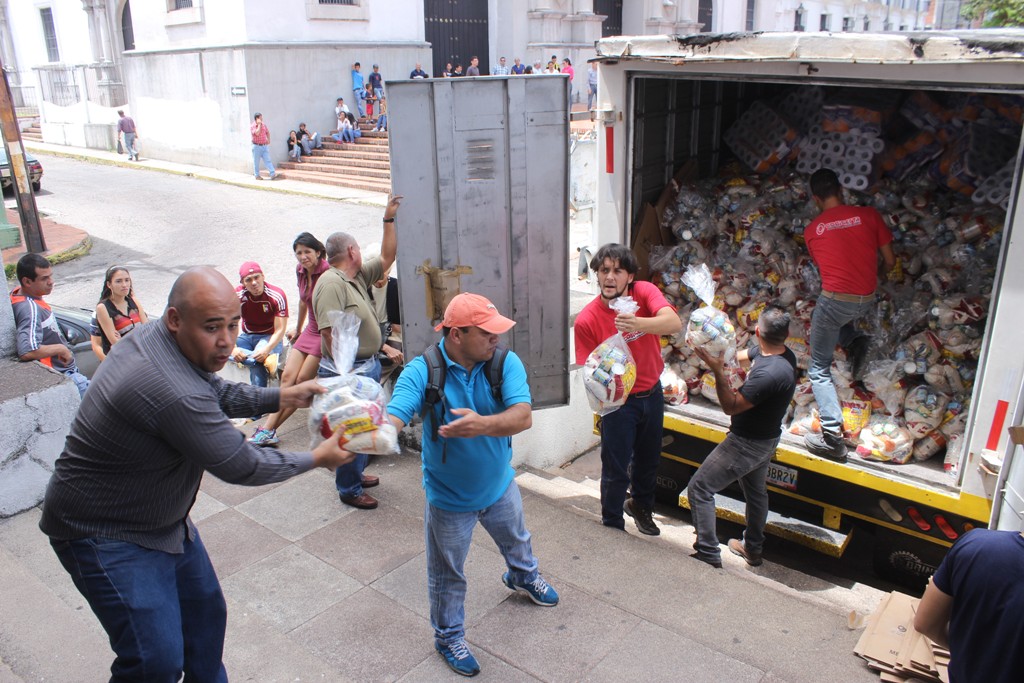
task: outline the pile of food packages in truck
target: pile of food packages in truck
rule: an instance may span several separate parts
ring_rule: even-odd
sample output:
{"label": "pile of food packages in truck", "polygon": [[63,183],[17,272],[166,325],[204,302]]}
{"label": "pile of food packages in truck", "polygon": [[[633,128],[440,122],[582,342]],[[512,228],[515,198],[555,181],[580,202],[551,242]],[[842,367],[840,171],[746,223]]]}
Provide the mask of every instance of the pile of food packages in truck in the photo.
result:
{"label": "pile of food packages in truck", "polygon": [[[664,347],[666,369],[662,379],[668,403],[679,404],[698,394],[716,403],[715,378],[686,341],[715,339],[719,346],[747,347],[756,343],[753,333],[761,310],[770,302],[781,303],[792,315],[789,346],[796,354],[801,377],[785,428],[795,436],[820,428],[808,378],[810,321],[820,287],[820,276],[803,243],[803,230],[817,214],[806,179],[820,167],[836,171],[849,204],[875,206],[891,229],[897,265],[879,284],[877,310],[859,323],[871,339],[868,361],[859,379],[851,377],[851,364],[840,347],[831,371],[841,400],[846,437],[859,444],[856,452],[863,458],[898,463],[927,460],[944,452],[946,469],[955,475],[991,299],[1022,124],[1023,98],[1007,95],[952,93],[871,93],[804,86],[771,101],[755,101],[724,134],[724,142],[737,158],[712,179],[671,184],[674,194],[662,214],[663,233],[670,231],[678,243],[650,251],[651,276],[684,319],[684,330]],[[713,294],[696,292],[701,266],[708,266]],[[729,369],[736,387],[743,381],[742,369],[734,365]]]}

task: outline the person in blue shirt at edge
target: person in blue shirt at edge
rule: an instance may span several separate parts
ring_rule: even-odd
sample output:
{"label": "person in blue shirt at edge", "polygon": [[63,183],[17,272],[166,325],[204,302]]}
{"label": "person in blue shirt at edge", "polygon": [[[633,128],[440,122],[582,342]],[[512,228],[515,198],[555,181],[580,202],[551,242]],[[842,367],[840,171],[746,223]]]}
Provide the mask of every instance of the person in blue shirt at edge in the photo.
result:
{"label": "person in blue shirt at edge", "polygon": [[[432,407],[434,416],[424,415],[424,433],[422,450],[428,595],[436,648],[451,669],[464,676],[475,676],[481,668],[466,645],[464,628],[466,584],[464,569],[474,527],[479,521],[500,549],[508,568],[501,578],[507,588],[524,593],[537,605],[554,606],[559,602],[557,593],[540,574],[525,522],[521,497],[511,465],[511,436],[532,426],[531,396],[524,364],[514,352],[509,351],[503,365],[500,402],[496,401],[483,366],[494,356],[499,337],[516,324],[501,314],[486,297],[462,292],[449,303],[442,321],[435,329],[444,333],[439,347],[446,366],[442,400]],[[423,408],[428,384],[428,364],[422,355],[411,361],[397,381],[387,412],[399,431]],[[433,418],[437,418],[437,439],[426,433]]]}
{"label": "person in blue shirt at edge", "polygon": [[361,99],[363,93],[365,88],[365,83],[364,78],[361,72],[361,66],[359,62],[355,62],[351,71],[352,87],[357,113],[360,118],[365,116],[365,109]]}

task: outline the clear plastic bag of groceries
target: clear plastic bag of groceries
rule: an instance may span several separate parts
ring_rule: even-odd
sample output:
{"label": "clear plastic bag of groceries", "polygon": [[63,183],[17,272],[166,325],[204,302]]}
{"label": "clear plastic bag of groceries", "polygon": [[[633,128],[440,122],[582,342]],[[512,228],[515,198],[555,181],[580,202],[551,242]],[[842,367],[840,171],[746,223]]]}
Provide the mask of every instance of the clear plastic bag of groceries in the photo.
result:
{"label": "clear plastic bag of groceries", "polygon": [[309,424],[312,448],[340,430],[340,445],[348,451],[369,454],[396,454],[400,452],[397,431],[390,421],[386,408],[386,397],[380,384],[371,378],[353,370],[358,344],[359,318],[352,314],[340,311],[330,313],[333,359],[340,376],[317,379],[328,391],[313,398],[309,413]]}
{"label": "clear plastic bag of groceries", "polygon": [[[589,354],[584,365],[582,375],[587,397],[593,412],[603,416],[615,411],[625,403],[636,381],[636,362],[623,335],[619,331],[605,340]],[[615,298],[609,305],[618,313],[635,313],[640,306],[629,296]]]}
{"label": "clear plastic bag of groceries", "polygon": [[716,358],[722,356],[728,361],[735,356],[736,344],[736,330],[729,317],[725,312],[712,306],[715,295],[716,285],[706,264],[689,265],[681,280],[706,304],[691,313],[687,327],[686,340],[691,347],[700,347]]}

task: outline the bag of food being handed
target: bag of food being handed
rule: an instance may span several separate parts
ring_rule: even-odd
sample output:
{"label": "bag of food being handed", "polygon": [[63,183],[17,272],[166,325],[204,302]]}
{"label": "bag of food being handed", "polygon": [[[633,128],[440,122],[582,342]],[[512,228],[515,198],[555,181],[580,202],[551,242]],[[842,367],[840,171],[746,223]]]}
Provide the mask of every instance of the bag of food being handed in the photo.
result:
{"label": "bag of food being handed", "polygon": [[736,331],[728,315],[712,305],[715,295],[716,286],[706,263],[698,266],[690,265],[681,280],[693,290],[706,305],[691,313],[687,327],[686,340],[691,347],[701,347],[713,357],[723,357],[727,364],[736,354]]}
{"label": "bag of food being handed", "polygon": [[390,421],[386,408],[386,399],[381,384],[353,369],[358,344],[359,317],[340,311],[330,313],[333,359],[340,376],[317,380],[329,390],[313,398],[309,414],[309,424],[312,448],[337,432],[341,432],[339,444],[348,451],[369,454],[396,454],[400,453],[397,431]]}
{"label": "bag of food being handed", "polygon": [[[592,410],[597,414],[603,416],[615,411],[625,403],[636,380],[636,362],[621,331],[609,337],[590,353],[584,365],[582,374],[587,397]],[[636,313],[640,306],[631,297],[623,296],[610,301],[609,306],[619,314]]]}

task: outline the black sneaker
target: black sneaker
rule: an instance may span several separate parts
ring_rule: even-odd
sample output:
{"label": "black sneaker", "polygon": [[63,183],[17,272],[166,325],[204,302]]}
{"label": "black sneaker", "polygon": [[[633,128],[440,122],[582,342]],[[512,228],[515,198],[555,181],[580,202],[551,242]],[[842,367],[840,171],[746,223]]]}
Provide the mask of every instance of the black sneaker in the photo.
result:
{"label": "black sneaker", "polygon": [[693,552],[695,553],[690,554],[690,557],[701,561],[711,566],[716,569],[721,569],[723,565],[720,559],[711,558],[703,555],[698,552]]}
{"label": "black sneaker", "polygon": [[847,458],[847,446],[842,436],[824,430],[820,433],[810,433],[805,436],[804,443],[806,449],[812,454],[838,462],[845,462]]}
{"label": "black sneaker", "polygon": [[634,500],[630,498],[625,501],[623,509],[625,514],[633,518],[639,531],[643,534],[647,535],[656,536],[660,535],[660,530],[653,520],[651,509],[634,506]]}
{"label": "black sneaker", "polygon": [[870,341],[868,336],[863,335],[854,339],[846,348],[848,359],[851,365],[851,373],[854,380],[860,380],[865,366]]}

